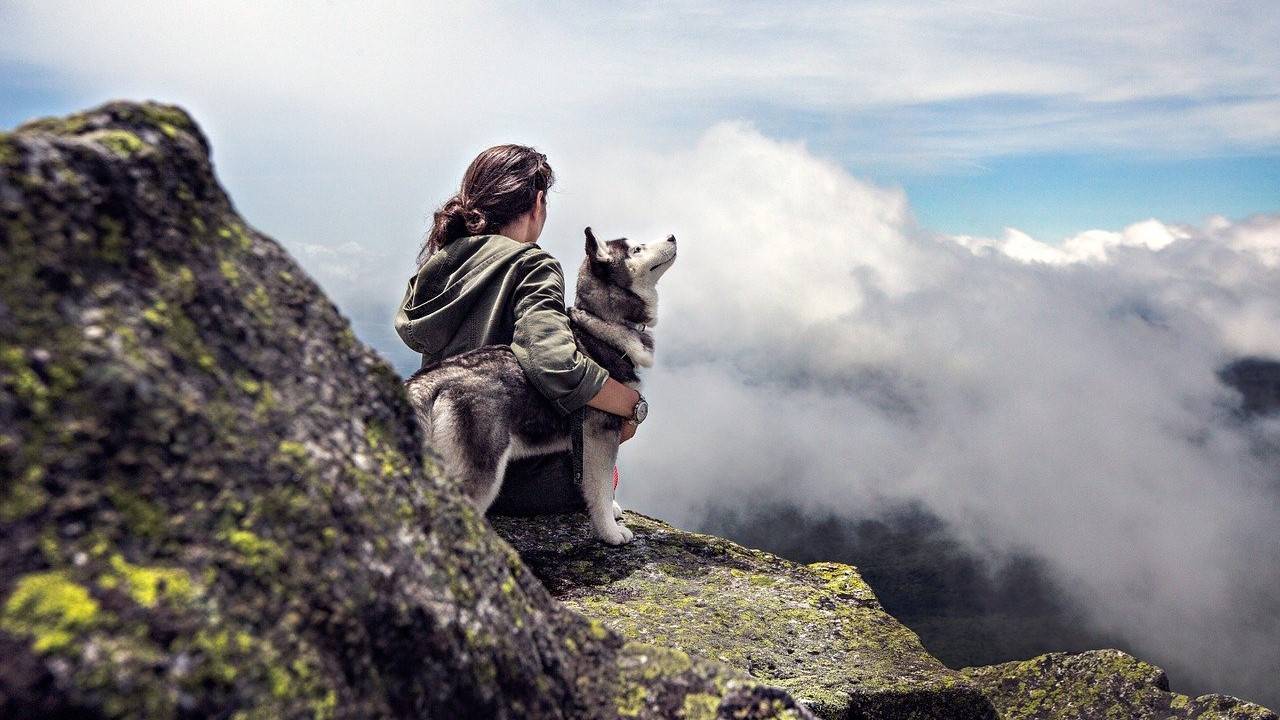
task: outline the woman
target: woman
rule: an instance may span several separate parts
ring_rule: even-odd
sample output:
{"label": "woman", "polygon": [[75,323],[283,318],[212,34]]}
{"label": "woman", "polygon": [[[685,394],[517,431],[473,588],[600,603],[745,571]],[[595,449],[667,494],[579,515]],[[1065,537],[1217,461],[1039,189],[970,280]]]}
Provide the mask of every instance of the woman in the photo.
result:
{"label": "woman", "polygon": [[[559,262],[536,244],[546,219],[546,195],[555,178],[545,156],[529,147],[509,144],[492,147],[480,153],[466,169],[459,191],[438,209],[395,319],[395,330],[409,347],[423,355],[422,366],[489,344],[509,344],[531,384],[565,415],[586,405],[631,419],[641,395],[610,377],[603,368],[577,350],[565,308],[563,274]],[[583,509],[580,491],[572,486],[572,467],[568,451],[509,462],[502,490],[491,511],[515,515]],[[636,423],[623,423],[622,442],[634,435]]]}

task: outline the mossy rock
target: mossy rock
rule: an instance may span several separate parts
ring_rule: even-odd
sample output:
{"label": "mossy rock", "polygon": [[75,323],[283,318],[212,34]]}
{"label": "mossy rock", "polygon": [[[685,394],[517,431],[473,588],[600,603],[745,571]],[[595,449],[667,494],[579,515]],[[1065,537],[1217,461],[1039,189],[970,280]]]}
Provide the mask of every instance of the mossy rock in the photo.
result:
{"label": "mossy rock", "polygon": [[596,541],[584,515],[573,514],[524,518],[493,518],[494,527],[515,546],[526,563],[560,601],[631,639],[715,659],[760,681],[783,688],[823,718],[995,718],[992,707],[972,682],[941,664],[923,648],[917,636],[886,613],[853,566],[831,563],[801,565],[715,537],[681,531],[657,520],[629,512],[624,521],[636,534],[635,542],[617,549]]}
{"label": "mossy rock", "polygon": [[962,669],[963,673],[982,688],[1005,720],[1092,720],[1096,718],[1134,720],[1162,720],[1178,718],[1193,718],[1199,720],[1276,720],[1277,714],[1261,706],[1224,695],[1210,694],[1193,698],[1170,691],[1164,670],[1117,650],[1106,649],[1075,653],[1050,653],[1025,661]]}
{"label": "mossy rock", "polygon": [[0,137],[0,576],[0,717],[291,718],[551,718],[804,716],[789,695],[718,663],[634,642],[561,607],[436,468],[423,447],[399,377],[353,335],[347,321],[279,245],[241,220],[212,172],[207,139],[181,108],[117,101],[73,116],[34,121]]}

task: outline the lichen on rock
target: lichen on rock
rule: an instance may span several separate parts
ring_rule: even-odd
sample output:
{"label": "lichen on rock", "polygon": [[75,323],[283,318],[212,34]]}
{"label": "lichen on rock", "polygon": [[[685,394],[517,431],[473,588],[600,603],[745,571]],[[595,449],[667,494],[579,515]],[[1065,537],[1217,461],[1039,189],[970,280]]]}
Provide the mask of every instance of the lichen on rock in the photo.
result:
{"label": "lichen on rock", "polygon": [[1201,720],[1276,720],[1276,714],[1261,706],[1224,695],[1211,694],[1193,698],[1171,691],[1164,670],[1118,650],[1108,649],[1073,653],[1049,653],[1029,660],[963,669],[962,673],[981,687],[1005,720],[1090,720],[1097,718],[1136,720],[1160,720],[1186,718]]}
{"label": "lichen on rock", "polygon": [[640,514],[628,513],[626,523],[636,534],[635,542],[615,549],[596,542],[583,515],[565,515],[530,518],[493,518],[495,528],[514,545],[535,573],[564,604],[602,622],[629,639],[715,659],[755,679],[784,689],[822,718],[995,718],[990,705],[973,683],[927,654],[916,635],[885,612],[855,568],[833,562],[802,566],[713,536],[685,532]]}

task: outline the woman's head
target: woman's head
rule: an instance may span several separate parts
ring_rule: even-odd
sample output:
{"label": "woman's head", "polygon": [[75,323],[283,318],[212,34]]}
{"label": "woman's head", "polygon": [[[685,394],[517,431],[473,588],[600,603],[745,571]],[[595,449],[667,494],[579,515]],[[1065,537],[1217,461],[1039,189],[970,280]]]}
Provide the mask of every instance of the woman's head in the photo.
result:
{"label": "woman's head", "polygon": [[488,148],[477,155],[465,172],[459,191],[445,202],[434,214],[434,221],[419,258],[420,262],[433,252],[456,238],[479,234],[494,233],[534,208],[541,196],[545,203],[545,194],[554,182],[554,175],[545,155],[526,145],[504,144]]}

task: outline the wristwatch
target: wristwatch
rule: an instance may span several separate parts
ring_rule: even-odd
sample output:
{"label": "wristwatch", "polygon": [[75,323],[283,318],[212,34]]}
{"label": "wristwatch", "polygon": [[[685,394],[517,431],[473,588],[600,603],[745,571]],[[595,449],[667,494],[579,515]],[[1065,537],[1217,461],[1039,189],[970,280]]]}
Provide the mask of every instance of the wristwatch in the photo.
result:
{"label": "wristwatch", "polygon": [[647,415],[648,411],[648,404],[642,394],[633,407],[631,416],[629,420],[638,426],[643,422]]}

